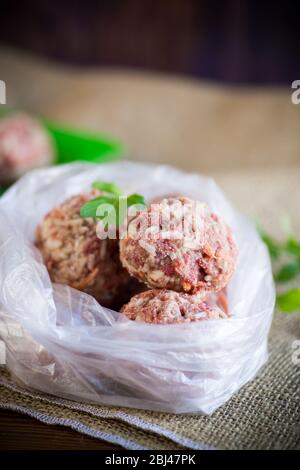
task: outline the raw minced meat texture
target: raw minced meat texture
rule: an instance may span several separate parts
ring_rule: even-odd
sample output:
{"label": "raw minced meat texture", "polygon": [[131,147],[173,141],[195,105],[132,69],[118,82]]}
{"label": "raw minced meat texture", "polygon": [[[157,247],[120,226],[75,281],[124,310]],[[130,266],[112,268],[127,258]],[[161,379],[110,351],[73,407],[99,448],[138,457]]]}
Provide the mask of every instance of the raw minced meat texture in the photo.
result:
{"label": "raw minced meat texture", "polygon": [[25,172],[34,168],[49,165],[52,161],[54,157],[54,150],[52,142],[48,134],[38,122],[25,114],[17,113],[0,120],[0,182],[7,183],[13,181],[24,174]]}
{"label": "raw minced meat texture", "polygon": [[214,213],[209,210],[207,204],[194,201],[185,197],[167,198],[138,213],[129,223],[128,235],[120,241],[120,254],[122,263],[132,276],[147,284],[151,288],[163,288],[190,293],[218,291],[227,285],[235,269],[237,256],[237,248],[230,228]]}
{"label": "raw minced meat texture", "polygon": [[36,244],[42,255],[52,281],[59,283],[67,284],[72,287],[83,291],[93,296],[103,305],[110,306],[117,302],[125,302],[135,291],[132,287],[134,283],[126,270],[122,267],[119,257],[119,241],[115,239],[108,239],[102,240],[97,237],[96,228],[97,222],[91,218],[81,218],[80,213],[81,206],[94,196],[99,195],[95,190],[87,194],[77,195],[69,198],[48,213],[38,227],[36,233]]}
{"label": "raw minced meat texture", "polygon": [[130,301],[130,302],[122,307],[121,312],[131,320],[147,323],[158,324],[165,324],[184,323],[207,320],[218,319],[225,319],[230,316],[216,305],[211,303],[208,299],[203,300],[203,298],[200,294],[192,295],[186,294],[164,289],[152,289],[136,295]]}

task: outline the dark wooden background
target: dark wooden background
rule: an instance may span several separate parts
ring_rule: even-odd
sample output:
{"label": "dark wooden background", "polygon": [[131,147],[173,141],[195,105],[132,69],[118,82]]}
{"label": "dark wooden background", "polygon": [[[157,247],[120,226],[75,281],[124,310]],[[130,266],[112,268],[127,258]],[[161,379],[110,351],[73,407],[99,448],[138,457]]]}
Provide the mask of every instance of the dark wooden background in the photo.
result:
{"label": "dark wooden background", "polygon": [[64,62],[85,65],[102,65],[131,67],[176,73],[231,83],[249,83],[286,84],[300,77],[300,3],[287,1],[231,0],[222,1],[210,0],[113,0],[107,1],[91,0],[87,1],[77,0],[70,1],[60,0],[1,0],[0,42]]}

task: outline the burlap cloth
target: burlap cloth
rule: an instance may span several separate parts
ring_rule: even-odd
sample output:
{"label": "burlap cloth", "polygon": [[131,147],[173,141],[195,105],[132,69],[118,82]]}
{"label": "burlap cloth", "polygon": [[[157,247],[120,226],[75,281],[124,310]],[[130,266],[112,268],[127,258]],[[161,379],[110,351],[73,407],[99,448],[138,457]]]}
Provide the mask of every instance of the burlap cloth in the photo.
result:
{"label": "burlap cloth", "polygon": [[[81,71],[52,66],[0,49],[0,79],[6,80],[8,104],[18,106],[51,118],[106,132],[121,138],[128,146],[128,156],[133,159],[173,164],[187,170],[207,172],[212,175],[237,207],[258,221],[272,233],[279,234],[279,216],[284,213],[290,214],[297,234],[300,235],[300,149],[299,122],[300,106],[291,105],[290,89],[251,89],[225,88],[160,76],[98,70]],[[81,432],[133,449],[221,448],[226,449],[300,449],[300,365],[292,361],[293,341],[300,339],[300,314],[276,314],[270,336],[270,358],[255,380],[245,386],[228,402],[210,417],[179,415],[80,404],[20,389],[9,377],[4,368],[0,369],[0,407],[20,411],[47,423],[54,423],[69,426]]]}
{"label": "burlap cloth", "polygon": [[183,448],[200,449],[218,448],[223,449],[300,449],[300,364],[293,363],[292,358],[293,351],[292,345],[294,340],[300,337],[300,329],[299,314],[289,315],[277,314],[273,323],[270,340],[270,358],[255,380],[245,386],[228,402],[211,416],[182,415],[90,405],[85,405],[22,389],[12,381],[5,369],[1,369],[0,382],[0,407],[17,411],[30,415],[46,423],[69,426],[83,433],[122,445],[128,449],[179,449]]}

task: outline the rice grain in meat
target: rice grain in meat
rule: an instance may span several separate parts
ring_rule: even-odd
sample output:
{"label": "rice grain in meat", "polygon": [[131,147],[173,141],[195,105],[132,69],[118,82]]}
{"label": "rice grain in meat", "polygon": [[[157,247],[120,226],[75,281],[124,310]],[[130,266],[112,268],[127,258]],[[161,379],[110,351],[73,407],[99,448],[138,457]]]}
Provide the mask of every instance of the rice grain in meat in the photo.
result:
{"label": "rice grain in meat", "polygon": [[115,239],[108,239],[100,240],[96,233],[97,220],[90,218],[81,218],[80,213],[80,207],[99,193],[93,191],[88,194],[73,196],[49,212],[38,227],[36,233],[36,244],[42,255],[52,281],[58,283],[62,283],[83,291],[95,297],[102,305],[111,306],[116,302],[124,303],[132,291],[132,280],[126,270],[122,267],[119,257],[119,241]]}
{"label": "rice grain in meat", "polygon": [[[190,293],[219,291],[227,285],[236,267],[237,249],[230,229],[215,213],[211,212],[206,204],[194,201],[185,197],[167,198],[145,210],[138,213],[130,222],[127,237],[120,241],[120,255],[123,266],[128,270],[130,274],[146,284],[151,288],[160,288]],[[153,220],[158,221],[158,230]]]}
{"label": "rice grain in meat", "polygon": [[200,295],[191,295],[164,289],[152,289],[136,295],[130,300],[130,302],[122,307],[121,312],[131,320],[147,323],[158,324],[165,324],[184,323],[215,319],[225,319],[229,317],[227,313],[221,310],[218,306],[207,301]]}

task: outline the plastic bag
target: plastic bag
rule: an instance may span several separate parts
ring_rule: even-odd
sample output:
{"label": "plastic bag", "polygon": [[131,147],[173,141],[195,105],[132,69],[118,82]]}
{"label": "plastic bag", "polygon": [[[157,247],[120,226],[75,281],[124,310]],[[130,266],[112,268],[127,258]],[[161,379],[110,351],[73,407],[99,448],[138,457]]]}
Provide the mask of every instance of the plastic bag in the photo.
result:
{"label": "plastic bag", "polygon": [[[0,201],[0,337],[6,342],[6,365],[15,378],[24,386],[73,400],[178,413],[195,412],[211,413],[228,400],[241,386],[254,377],[267,358],[267,341],[275,297],[269,256],[254,227],[228,203],[221,191],[211,179],[181,172],[171,167],[124,162],[102,165],[75,164],[34,171],[24,177],[11,188]],[[33,245],[35,228],[48,211],[67,197],[89,189],[95,179],[114,181],[127,193],[140,192],[148,199],[168,194],[181,193],[194,199],[206,201],[212,210],[221,215],[232,229],[239,248],[239,256],[237,270],[228,287],[229,310],[233,318],[226,320],[212,320],[187,324],[161,325],[143,324],[127,320],[123,315],[102,307],[90,296],[64,285],[52,284],[39,252]]]}

